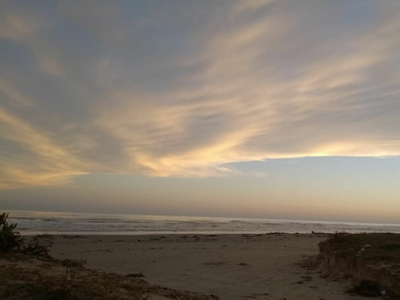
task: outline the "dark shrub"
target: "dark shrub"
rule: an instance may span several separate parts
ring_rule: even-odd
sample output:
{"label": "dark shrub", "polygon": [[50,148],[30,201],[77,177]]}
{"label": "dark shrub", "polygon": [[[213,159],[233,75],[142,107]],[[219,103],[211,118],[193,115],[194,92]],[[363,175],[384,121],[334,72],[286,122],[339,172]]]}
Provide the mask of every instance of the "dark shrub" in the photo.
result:
{"label": "dark shrub", "polygon": [[19,233],[14,231],[17,225],[18,224],[10,224],[7,222],[8,214],[4,213],[3,213],[1,214],[0,215],[0,252],[5,253],[3,252],[8,252],[14,249],[18,249],[22,246],[23,240]]}
{"label": "dark shrub", "polygon": [[0,253],[4,253],[12,251],[20,252],[26,254],[43,257],[49,257],[49,247],[44,245],[40,244],[37,237],[33,238],[27,245],[24,239],[20,236],[19,232],[15,231],[17,224],[9,224],[7,221],[9,215],[3,212],[0,216]]}
{"label": "dark shrub", "polygon": [[27,254],[40,257],[49,257],[49,247],[41,244],[40,243],[36,236],[35,238],[31,239],[27,245],[23,245],[21,249],[21,252]]}

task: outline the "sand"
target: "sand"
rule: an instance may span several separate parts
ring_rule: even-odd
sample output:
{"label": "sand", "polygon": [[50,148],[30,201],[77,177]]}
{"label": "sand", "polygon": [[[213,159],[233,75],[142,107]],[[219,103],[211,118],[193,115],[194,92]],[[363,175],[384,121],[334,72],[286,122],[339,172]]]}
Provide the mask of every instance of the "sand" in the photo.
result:
{"label": "sand", "polygon": [[369,299],[358,296],[351,296],[345,292],[353,285],[349,278],[327,276],[323,271],[314,268],[308,262],[318,254],[318,243],[326,239],[324,235],[314,235],[264,234],[262,235],[186,235],[104,236],[52,236],[51,254],[54,258],[85,259],[87,268],[125,275],[141,276],[150,283],[157,284],[170,288],[217,296],[222,300],[265,299],[309,299],[326,300]]}

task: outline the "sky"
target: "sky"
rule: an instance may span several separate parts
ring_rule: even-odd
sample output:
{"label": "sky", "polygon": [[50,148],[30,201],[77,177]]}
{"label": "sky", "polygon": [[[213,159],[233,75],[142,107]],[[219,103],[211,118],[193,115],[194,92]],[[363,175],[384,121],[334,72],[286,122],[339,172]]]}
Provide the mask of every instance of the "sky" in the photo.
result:
{"label": "sky", "polygon": [[223,216],[367,222],[399,223],[400,191],[400,2],[396,0],[337,0],[208,0],[196,1],[176,0],[122,1],[78,0],[60,1],[2,0],[0,4],[0,209],[42,210],[172,215]]}

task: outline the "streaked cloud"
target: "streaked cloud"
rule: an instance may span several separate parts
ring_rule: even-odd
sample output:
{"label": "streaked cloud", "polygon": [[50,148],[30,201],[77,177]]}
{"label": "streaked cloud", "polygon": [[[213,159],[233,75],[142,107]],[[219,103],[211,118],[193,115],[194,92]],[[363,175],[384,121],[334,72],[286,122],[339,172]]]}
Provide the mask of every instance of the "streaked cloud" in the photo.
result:
{"label": "streaked cloud", "polygon": [[129,173],[153,176],[232,176],[242,173],[232,167],[232,163],[267,159],[315,156],[363,156],[380,157],[400,154],[400,108],[398,101],[400,94],[400,36],[399,5],[394,1],[356,1],[352,2],[318,1],[222,1],[182,3],[161,1],[152,3],[61,1],[45,7],[28,3],[17,5],[10,1],[0,17],[0,49],[4,54],[0,60],[0,137],[2,170],[0,188],[12,188],[29,185],[45,185],[60,184],[72,176],[85,173]]}
{"label": "streaked cloud", "polygon": [[5,111],[0,109],[0,124],[2,129],[0,136],[3,145],[0,158],[1,169],[0,174],[3,179],[0,183],[0,188],[10,188],[29,185],[50,185],[64,183],[68,180],[68,176],[83,174],[79,169],[82,165],[79,161],[66,151],[52,142],[44,133],[39,131]]}
{"label": "streaked cloud", "polygon": [[256,0],[252,1],[238,1],[236,4],[236,5],[235,9],[240,13],[244,11],[252,11],[265,7],[265,6],[274,2],[273,0]]}
{"label": "streaked cloud", "polygon": [[44,72],[50,75],[59,76],[63,76],[63,68],[58,58],[57,50],[53,46],[56,42],[46,35],[47,28],[54,24],[43,24],[40,19],[40,16],[36,16],[32,15],[28,12],[14,12],[6,9],[1,12],[2,17],[0,23],[0,38],[10,40],[28,48],[32,52],[36,59],[39,69]]}

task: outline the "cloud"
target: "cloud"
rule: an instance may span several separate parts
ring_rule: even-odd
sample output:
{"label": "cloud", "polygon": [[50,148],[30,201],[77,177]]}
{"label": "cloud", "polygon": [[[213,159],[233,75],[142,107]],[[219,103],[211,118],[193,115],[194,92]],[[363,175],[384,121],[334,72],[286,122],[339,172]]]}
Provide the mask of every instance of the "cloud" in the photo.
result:
{"label": "cloud", "polygon": [[[78,174],[95,172],[144,174],[150,176],[235,176],[244,174],[232,167],[232,163],[267,159],[315,156],[366,156],[377,157],[400,154],[399,121],[400,110],[398,104],[400,81],[399,71],[400,23],[394,12],[399,8],[382,2],[375,4],[302,1],[287,5],[278,1],[237,1],[239,2],[191,4],[177,10],[173,3],[163,3],[162,7],[150,5],[140,6],[127,2],[95,6],[92,14],[78,3],[55,5],[51,15],[40,9],[30,12],[13,9],[0,24],[0,43],[12,49],[7,55],[14,68],[0,60],[4,67],[0,74],[0,91],[7,100],[0,102],[2,131],[0,143],[6,146],[0,156],[3,168],[3,187],[59,184],[61,180]],[[20,61],[27,52],[32,54],[28,70],[30,76],[24,74]],[[57,44],[51,38],[58,34],[62,42]]]}
{"label": "cloud", "polygon": [[49,24],[44,24],[38,17],[24,11],[18,12],[14,9],[5,9],[0,15],[1,19],[0,24],[0,39],[7,39],[25,46],[34,54],[37,63],[42,72],[46,73],[53,76],[63,76],[64,71],[62,64],[58,58],[57,49],[54,48],[54,41],[48,36],[42,34],[49,26]]}
{"label": "cloud", "polygon": [[269,4],[273,3],[275,1],[269,0],[260,0],[248,1],[242,0],[244,1],[238,1],[234,9],[235,10],[239,13],[243,13],[245,11],[254,11],[262,8]]}
{"label": "cloud", "polygon": [[19,107],[28,107],[34,104],[22,93],[16,88],[14,87],[4,79],[0,78],[0,92],[4,94],[10,101],[11,105]]}
{"label": "cloud", "polygon": [[76,158],[54,143],[43,133],[8,113],[8,112],[0,108],[0,125],[1,131],[0,136],[3,146],[0,157],[1,175],[0,188],[14,188],[19,186],[32,185],[53,185],[68,181],[68,176],[83,174],[84,172],[78,170],[84,166]]}

